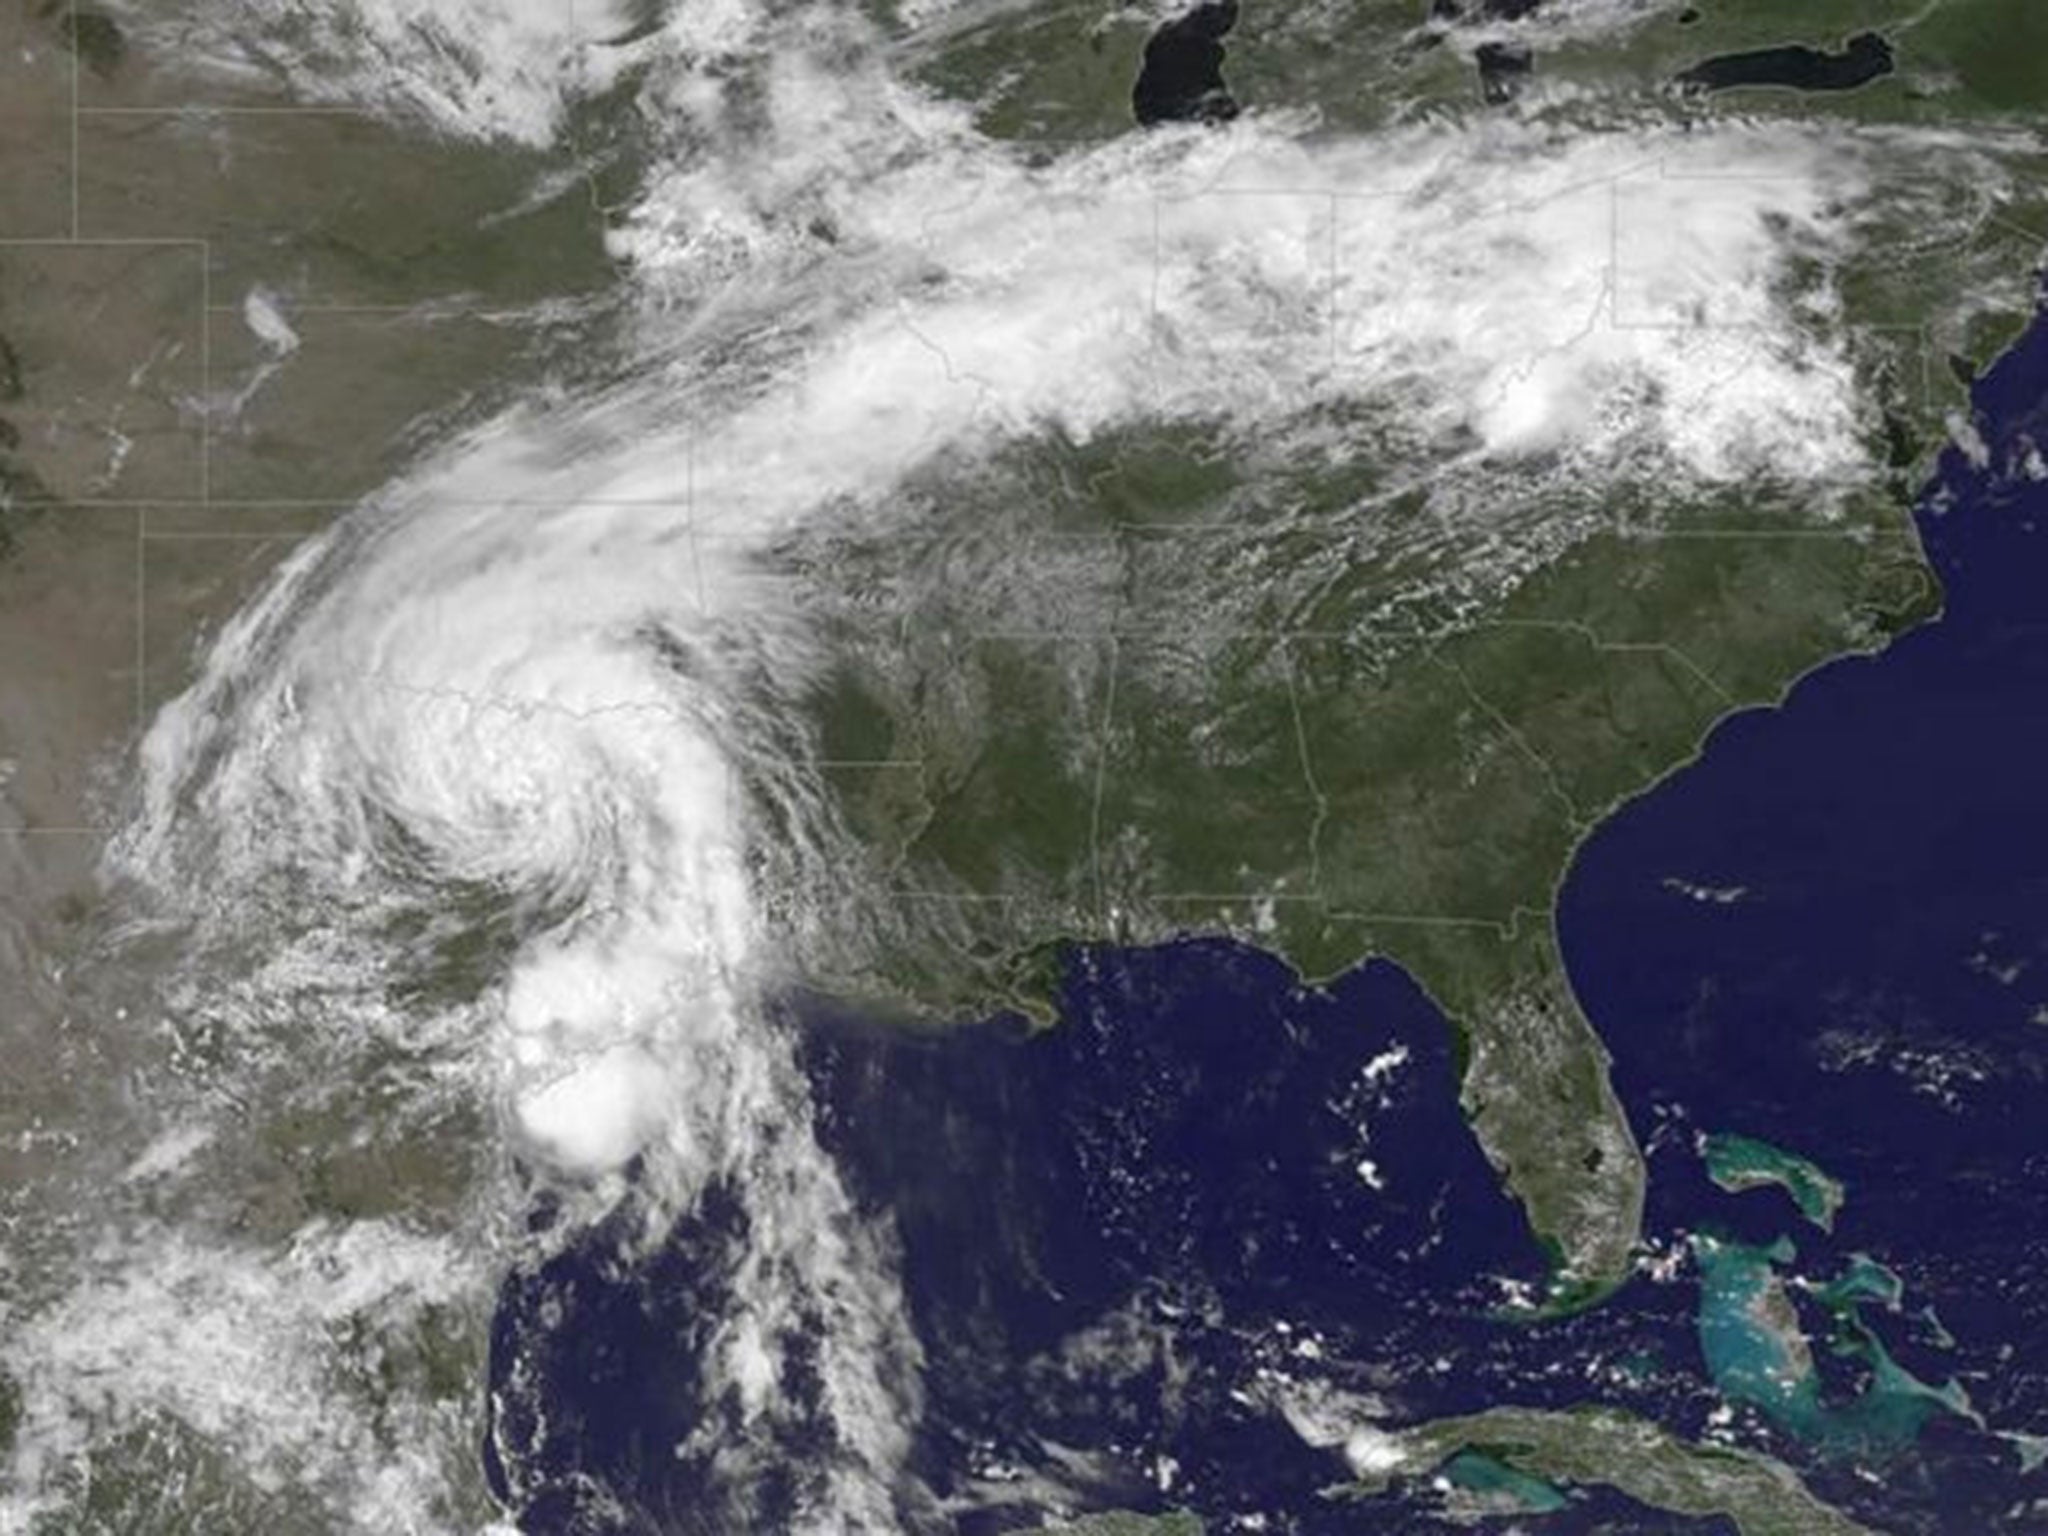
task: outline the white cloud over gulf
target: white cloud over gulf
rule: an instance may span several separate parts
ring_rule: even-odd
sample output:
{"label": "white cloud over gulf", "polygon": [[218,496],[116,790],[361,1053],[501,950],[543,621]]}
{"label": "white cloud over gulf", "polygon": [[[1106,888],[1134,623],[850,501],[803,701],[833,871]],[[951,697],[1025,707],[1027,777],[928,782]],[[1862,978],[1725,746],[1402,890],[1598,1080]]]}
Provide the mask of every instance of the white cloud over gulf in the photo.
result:
{"label": "white cloud over gulf", "polygon": [[[1864,467],[1851,369],[1833,342],[1798,329],[1779,285],[1785,258],[1824,249],[1852,161],[1806,133],[1540,130],[1511,124],[1308,146],[1270,124],[1120,144],[1036,169],[916,99],[858,107],[836,137],[803,82],[777,70],[791,119],[653,187],[629,237],[653,294],[680,292],[680,316],[649,314],[638,378],[591,401],[513,415],[443,454],[270,594],[267,612],[225,638],[202,685],[164,715],[148,746],[153,808],[132,842],[145,869],[196,781],[216,853],[233,869],[307,857],[374,880],[380,819],[401,826],[445,877],[508,883],[577,920],[524,956],[506,990],[504,1061],[522,1126],[569,1167],[613,1168],[676,1124],[700,1029],[729,1030],[774,954],[747,864],[760,825],[747,798],[772,785],[779,828],[813,826],[820,809],[788,724],[760,712],[800,685],[810,646],[757,556],[780,536],[823,517],[887,518],[892,486],[934,455],[978,453],[1053,428],[1080,440],[1131,421],[1222,420],[1243,434],[1283,434],[1334,399],[1385,408],[1391,436],[1337,452],[1559,457],[1588,480],[1643,468],[1705,484],[1761,475],[1834,487]],[[702,255],[703,227],[737,233],[747,259]],[[790,226],[789,201],[834,221],[829,241]]]}
{"label": "white cloud over gulf", "polygon": [[[1446,119],[1358,139],[1314,136],[1292,118],[1254,115],[1220,131],[1167,131],[1044,158],[979,137],[965,112],[891,78],[855,24],[730,6],[689,13],[641,51],[659,65],[645,90],[675,138],[613,242],[631,266],[638,327],[614,383],[583,398],[527,405],[438,452],[297,556],[215,643],[197,683],[150,727],[137,809],[115,867],[194,931],[196,964],[243,963],[250,1015],[274,1008],[317,1036],[409,1039],[429,1026],[384,1002],[392,912],[437,911],[481,888],[519,912],[521,939],[476,997],[430,1024],[455,1038],[509,1145],[565,1182],[606,1189],[633,1160],[675,1213],[715,1182],[740,1192],[754,1245],[712,1358],[736,1421],[771,1448],[787,1414],[816,1411],[830,1436],[806,1518],[818,1529],[887,1529],[916,1407],[912,1339],[883,1231],[859,1213],[813,1133],[805,1083],[767,1006],[808,929],[842,923],[860,900],[796,697],[825,658],[772,555],[795,532],[890,525],[907,473],[1057,431],[1082,440],[1132,423],[1222,422],[1228,434],[1423,472],[1452,461],[1483,477],[1505,511],[1535,471],[1599,494],[1620,476],[1723,489],[1769,479],[1829,493],[1867,473],[1862,402],[1827,293],[1827,267],[1874,175],[1854,140],[1817,127]],[[323,89],[417,110],[478,137],[546,138],[559,100],[559,17],[536,5],[477,6],[452,19],[363,0]],[[40,1405],[76,1405],[82,1365],[55,1324],[24,1334]],[[801,1319],[828,1318],[822,1407],[790,1406]],[[198,1284],[143,1298],[159,1311],[181,1297],[202,1345],[235,1299]],[[284,994],[310,979],[376,1003],[290,1012]],[[71,1408],[47,1407],[22,1444],[61,1447]],[[125,1306],[130,1274],[74,1295],[71,1308]],[[743,55],[757,90],[728,92],[705,61]],[[318,1396],[289,1371],[270,1384],[297,1413]],[[237,1442],[254,1458],[290,1456],[258,1437]],[[381,1261],[334,1244],[341,1270]],[[149,1398],[138,1375],[109,1412]],[[1327,426],[1341,403],[1356,435]],[[468,28],[452,56],[438,31]]]}

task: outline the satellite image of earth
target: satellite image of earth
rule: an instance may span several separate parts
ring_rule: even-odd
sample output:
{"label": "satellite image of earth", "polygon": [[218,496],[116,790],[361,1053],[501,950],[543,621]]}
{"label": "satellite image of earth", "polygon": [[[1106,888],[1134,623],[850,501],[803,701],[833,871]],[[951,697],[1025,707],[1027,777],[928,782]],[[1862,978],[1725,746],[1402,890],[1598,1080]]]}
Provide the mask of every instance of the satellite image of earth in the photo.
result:
{"label": "satellite image of earth", "polygon": [[0,1536],[1430,1536],[2028,1536],[2048,1522],[2048,3],[2021,0],[0,0]]}

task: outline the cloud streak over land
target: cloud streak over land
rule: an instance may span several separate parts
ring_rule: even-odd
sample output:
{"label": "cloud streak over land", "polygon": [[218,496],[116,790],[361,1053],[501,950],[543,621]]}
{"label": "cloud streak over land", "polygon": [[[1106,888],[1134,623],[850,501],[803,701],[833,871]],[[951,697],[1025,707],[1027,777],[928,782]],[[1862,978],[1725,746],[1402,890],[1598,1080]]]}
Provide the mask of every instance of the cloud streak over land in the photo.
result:
{"label": "cloud streak over land", "polygon": [[[864,895],[798,699],[830,659],[774,556],[789,538],[893,526],[906,476],[1058,434],[1080,442],[1133,425],[1220,425],[1226,438],[1416,472],[1461,465],[1468,500],[1503,526],[1527,483],[1725,488],[1773,479],[1825,498],[1870,477],[1869,421],[1828,273],[1876,179],[1857,141],[1820,127],[1450,118],[1363,137],[1324,137],[1291,116],[1253,113],[1222,131],[1170,130],[1045,157],[980,136],[967,110],[896,78],[862,22],[732,3],[697,10],[569,76],[586,88],[631,54],[662,154],[611,242],[630,273],[631,349],[587,396],[527,404],[439,450],[298,554],[215,642],[194,685],[153,722],[113,872],[189,938],[174,995],[228,1010],[243,1034],[230,1062],[430,1050],[508,1150],[602,1207],[633,1165],[671,1219],[721,1188],[748,1213],[731,1312],[719,1320],[708,1389],[731,1414],[736,1508],[797,1440],[826,1446],[805,1475],[801,1529],[890,1531],[903,1520],[918,1363],[884,1228],[858,1213],[813,1133],[806,1087],[766,1002],[798,975],[806,935],[856,922]],[[375,1475],[356,1440],[304,1428],[361,1415],[321,1370],[177,1372],[170,1360],[206,1357],[252,1274],[277,1337],[357,1266],[390,1276],[380,1308],[435,1299],[367,1230],[329,1242],[317,1296],[278,1300],[303,1270],[241,1249],[180,1250],[192,1276],[140,1293],[149,1248],[113,1246],[113,1276],[82,1287],[10,1351],[27,1410],[17,1463],[33,1485],[100,1420],[162,1409],[272,1476],[347,1508]],[[560,118],[559,8],[475,4],[456,21],[384,0],[305,42],[284,73],[478,137],[544,142]],[[435,1011],[392,1006],[392,987],[456,913],[481,905],[515,934],[470,996]],[[111,1364],[62,1343],[117,1312],[154,1320]],[[278,7],[241,6],[235,67],[284,42]],[[447,1492],[423,1464],[411,1490],[375,1489],[433,1529]]]}

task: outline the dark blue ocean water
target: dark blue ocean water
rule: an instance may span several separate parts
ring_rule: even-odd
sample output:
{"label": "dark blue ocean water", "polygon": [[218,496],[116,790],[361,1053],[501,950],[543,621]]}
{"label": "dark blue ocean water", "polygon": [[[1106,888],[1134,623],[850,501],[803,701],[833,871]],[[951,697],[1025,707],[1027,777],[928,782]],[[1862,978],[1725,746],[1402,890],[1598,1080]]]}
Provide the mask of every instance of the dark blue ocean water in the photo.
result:
{"label": "dark blue ocean water", "polygon": [[[1560,936],[1575,991],[1614,1052],[1617,1087],[1653,1155],[1652,1231],[1718,1226],[1756,1242],[1785,1234],[1800,1251],[1785,1273],[1827,1279],[1866,1253],[1904,1282],[1899,1310],[1865,1305],[1860,1316],[1899,1365],[1930,1384],[1956,1380],[1992,1430],[2048,1432],[2048,684],[2048,492],[2035,445],[2048,446],[2048,324],[2039,320],[1972,392],[1988,463],[1948,449],[1917,516],[1924,545],[1945,589],[1944,613],[1875,656],[1835,662],[1804,678],[1780,708],[1743,715],[1718,728],[1697,763],[1610,818],[1583,847],[1559,901]],[[1947,1532],[2048,1529],[2047,1474],[2022,1475],[2016,1448],[1942,1412],[1905,1445],[1873,1409],[1868,1359],[1821,1350],[1821,1366],[1848,1361],[1823,1419],[1807,1426],[1814,1481],[1890,1527]],[[1698,1130],[1748,1134],[1800,1153],[1845,1182],[1848,1199],[1831,1234],[1803,1222],[1774,1190],[1731,1197],[1707,1184],[1693,1146]],[[1802,1306],[1802,1316],[1819,1331],[1823,1309]]]}
{"label": "dark blue ocean water", "polygon": [[[864,1207],[895,1225],[928,1398],[912,1470],[952,1512],[905,1508],[905,1529],[992,1533],[1036,1522],[1032,1495],[1008,1500],[978,1473],[1008,1463],[1079,1505],[1267,1515],[1272,1531],[1454,1530],[1425,1487],[1346,1506],[1319,1497],[1344,1467],[1288,1425],[1285,1406],[1350,1401],[1398,1423],[1496,1405],[1624,1405],[1694,1437],[1712,1430],[1774,1453],[1880,1530],[1938,1535],[2048,1530],[2048,1472],[2027,1472],[2009,1432],[2048,1432],[2048,485],[2024,468],[2048,432],[2048,323],[2038,323],[1974,390],[1988,463],[1948,452],[1918,514],[1946,611],[1878,656],[1832,663],[1803,680],[1780,707],[1728,720],[1692,765],[1617,813],[1582,848],[1559,900],[1560,933],[1574,988],[1614,1053],[1617,1088],[1651,1154],[1650,1239],[1671,1261],[1585,1315],[1535,1324],[1499,1315],[1513,1284],[1537,1285],[1544,1261],[1459,1118],[1447,1023],[1400,969],[1377,961],[1314,991],[1260,952],[1218,941],[1073,955],[1058,1029],[1032,1035],[1010,1020],[914,1038],[793,999],[782,1023],[800,1038],[824,1140]],[[548,1262],[507,1276],[493,1338],[493,1482],[534,1532],[737,1531],[716,1462],[673,1454],[712,1411],[696,1385],[744,1245],[744,1214],[716,1190],[659,1254],[634,1257],[635,1205]],[[1748,1135],[1806,1158],[1846,1185],[1846,1203],[1825,1231],[1774,1187],[1733,1194],[1707,1180],[1698,1142],[1707,1131]],[[1641,1509],[1608,1490],[1575,1490],[1565,1509],[1521,1524],[1559,1535],[1727,1531]],[[1804,1333],[1805,1377],[1759,1390],[1755,1367],[1792,1356],[1749,1307],[1765,1286]],[[753,1524],[778,1496],[772,1478],[745,1491]],[[1062,1446],[1107,1452],[1081,1465]]]}
{"label": "dark blue ocean water", "polygon": [[[1022,1465],[1043,1465],[1047,1439],[1074,1446],[1122,1445],[1134,1476],[1103,1502],[1147,1508],[1184,1500],[1211,1512],[1299,1510],[1300,1530],[1356,1529],[1356,1517],[1316,1506],[1342,1466],[1288,1428],[1272,1396],[1291,1379],[1388,1396],[1422,1413],[1483,1403],[1494,1385],[1524,1374],[1527,1340],[1486,1320],[1503,1301],[1502,1276],[1539,1284],[1545,1264],[1459,1118],[1448,1030],[1425,996],[1393,965],[1368,964],[1327,990],[1303,990],[1273,958],[1230,943],[1192,942],[1139,950],[1088,950],[1074,957],[1059,1028],[1033,1037],[1000,1023],[920,1041],[844,1023],[812,1034],[826,1141],[863,1195],[893,1212],[904,1242],[906,1283],[929,1358],[925,1476],[947,1489],[978,1444]],[[1150,1483],[1162,1457],[1178,1468],[1168,1498]],[[1073,1340],[1093,1333],[1103,1347],[1076,1350]]]}
{"label": "dark blue ocean water", "polygon": [[[1361,1504],[1320,1496],[1347,1474],[1337,1451],[1307,1444],[1286,1411],[1346,1398],[1403,1422],[1510,1401],[1564,1406],[1586,1399],[1590,1361],[1677,1359],[1693,1348],[1693,1317],[1675,1288],[1662,1310],[1614,1310],[1542,1328],[1500,1322],[1510,1281],[1538,1294],[1547,1262],[1461,1120],[1448,1024],[1402,970],[1375,961],[1326,988],[1304,989],[1275,958],[1232,943],[1208,941],[1073,955],[1058,1028],[1034,1034],[1008,1019],[920,1037],[793,1001],[782,1023],[799,1033],[824,1142],[865,1208],[894,1225],[903,1283],[924,1355],[925,1408],[910,1470],[952,1513],[935,1521],[922,1491],[900,1513],[903,1529],[975,1536],[1038,1525],[1048,1506],[1167,1509],[1267,1516],[1270,1529],[1309,1533],[1462,1530],[1399,1492]],[[724,1410],[702,1384],[707,1348],[731,1302],[747,1216],[717,1190],[656,1255],[639,1255],[637,1201],[554,1257],[505,1279],[493,1336],[489,1477],[531,1534],[770,1530],[780,1488],[728,1479],[715,1458],[672,1453]],[[1653,1536],[1725,1528],[1642,1510],[1608,1490],[1578,1490],[1545,1529]],[[1645,1390],[1696,1426],[1715,1401],[1697,1372],[1671,1386],[1653,1366]],[[1032,1487],[1014,1497],[982,1474],[998,1463],[1029,1471]],[[818,1454],[799,1431],[783,1448],[795,1476]],[[790,1381],[795,1402],[816,1383]]]}

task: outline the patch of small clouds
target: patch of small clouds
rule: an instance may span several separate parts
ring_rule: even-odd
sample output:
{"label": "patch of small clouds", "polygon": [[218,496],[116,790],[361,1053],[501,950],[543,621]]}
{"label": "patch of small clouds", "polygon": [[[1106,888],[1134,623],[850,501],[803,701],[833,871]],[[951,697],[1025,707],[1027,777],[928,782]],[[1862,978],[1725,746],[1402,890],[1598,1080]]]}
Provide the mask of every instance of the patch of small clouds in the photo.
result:
{"label": "patch of small clouds", "polygon": [[[52,1308],[10,1319],[0,1358],[17,1394],[17,1418],[0,1507],[0,1529],[38,1529],[65,1477],[86,1466],[103,1442],[155,1414],[174,1420],[226,1452],[259,1488],[322,1489],[335,1515],[365,1529],[441,1529],[451,1494],[449,1471],[429,1450],[450,1428],[435,1405],[394,1403],[378,1407],[348,1385],[348,1377],[417,1326],[426,1310],[471,1299],[485,1279],[476,1262],[444,1239],[420,1236],[380,1221],[308,1225],[281,1247],[265,1250],[224,1236],[208,1241],[192,1230],[153,1230],[106,1243],[85,1261],[89,1274]],[[362,1358],[343,1360],[340,1340]]]}
{"label": "patch of small clouds", "polygon": [[[855,1502],[884,1500],[905,1457],[915,1353],[887,1244],[861,1222],[805,1117],[803,1084],[761,1001],[789,972],[795,932],[845,906],[845,843],[791,704],[827,661],[770,557],[780,541],[815,528],[889,528],[912,472],[1054,433],[1081,443],[1137,423],[1222,424],[1233,439],[1458,471],[1496,532],[1534,484],[1603,491],[1624,475],[1676,486],[1788,481],[1823,497],[1869,472],[1855,373],[1824,285],[1873,172],[1843,132],[1797,125],[1434,121],[1361,137],[1307,136],[1294,118],[1253,114],[1220,131],[1169,130],[1045,157],[979,137],[967,112],[903,83],[855,20],[726,2],[679,13],[629,53],[653,65],[647,101],[672,110],[673,149],[611,238],[643,310],[621,380],[601,394],[515,410],[449,445],[294,559],[217,638],[199,683],[157,717],[143,746],[144,792],[112,862],[142,885],[186,902],[222,957],[280,888],[321,921],[217,989],[258,1020],[331,984],[374,993],[395,956],[383,919],[466,887],[513,893],[536,918],[463,1024],[508,1138],[568,1179],[604,1181],[637,1156],[677,1210],[717,1178],[741,1190],[757,1245],[720,1362],[737,1403],[766,1419],[791,1318],[830,1315],[823,1355]],[[336,1408],[313,1337],[335,1322],[419,1303],[443,1244],[363,1224],[314,1231],[282,1255],[202,1247],[168,1234],[154,1264],[129,1254],[25,1325],[18,1354],[37,1455],[74,1455],[99,1418],[163,1408],[260,1463],[304,1454]],[[417,111],[452,132],[546,143],[565,94],[603,76],[557,5],[361,0],[303,23],[292,79],[331,53],[346,62],[305,89]],[[277,300],[250,293],[243,318],[279,362],[293,332]],[[344,1412],[331,1453],[377,1466]],[[253,57],[291,10],[262,6]],[[1786,285],[1795,257],[1818,266],[1817,289]],[[1400,1062],[1383,1057],[1363,1086],[1382,1093]]]}

